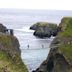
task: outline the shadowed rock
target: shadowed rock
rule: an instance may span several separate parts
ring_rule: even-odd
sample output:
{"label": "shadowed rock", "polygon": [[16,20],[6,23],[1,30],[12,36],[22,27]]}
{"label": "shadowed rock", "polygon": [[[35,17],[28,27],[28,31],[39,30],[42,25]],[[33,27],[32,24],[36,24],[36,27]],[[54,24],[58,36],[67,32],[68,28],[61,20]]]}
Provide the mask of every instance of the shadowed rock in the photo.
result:
{"label": "shadowed rock", "polygon": [[52,36],[56,36],[59,30],[58,31],[58,26],[56,24],[44,22],[39,22],[35,24],[30,27],[30,29],[35,30],[34,35],[39,37],[42,38],[46,37],[50,38]]}
{"label": "shadowed rock", "polygon": [[[58,29],[59,28],[58,30],[60,31],[56,37],[56,39],[55,37],[51,44],[50,47],[51,48],[46,60],[44,61],[43,62],[38,68],[38,71],[36,71],[35,69],[35,72],[39,72],[39,71],[46,72],[72,72],[72,17],[65,17],[61,20],[61,24],[60,22]],[[55,36],[55,34],[51,34],[54,35]]]}

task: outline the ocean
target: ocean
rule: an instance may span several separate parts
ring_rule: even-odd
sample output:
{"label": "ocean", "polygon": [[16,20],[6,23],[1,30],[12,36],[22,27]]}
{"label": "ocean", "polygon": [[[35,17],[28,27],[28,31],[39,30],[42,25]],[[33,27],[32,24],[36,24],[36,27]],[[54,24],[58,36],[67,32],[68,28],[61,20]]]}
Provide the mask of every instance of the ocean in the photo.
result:
{"label": "ocean", "polygon": [[[37,22],[44,22],[42,21],[46,22],[57,23],[57,25],[59,24],[62,17],[65,16],[72,16],[71,11],[55,11],[51,10],[53,11],[44,10],[46,11],[42,10],[26,10],[10,9],[0,9],[0,23],[3,23],[3,26],[4,24],[7,28],[15,30],[14,31],[14,35],[18,38],[20,45],[21,53],[21,57],[23,61],[26,65],[29,71],[30,72],[33,70],[34,70],[39,67],[42,62],[47,58],[50,48],[49,47],[50,44],[54,38],[55,37],[47,38],[43,39],[35,37],[33,34],[34,31],[29,29],[31,25],[35,24]],[[42,44],[44,47],[45,48],[42,48]]]}

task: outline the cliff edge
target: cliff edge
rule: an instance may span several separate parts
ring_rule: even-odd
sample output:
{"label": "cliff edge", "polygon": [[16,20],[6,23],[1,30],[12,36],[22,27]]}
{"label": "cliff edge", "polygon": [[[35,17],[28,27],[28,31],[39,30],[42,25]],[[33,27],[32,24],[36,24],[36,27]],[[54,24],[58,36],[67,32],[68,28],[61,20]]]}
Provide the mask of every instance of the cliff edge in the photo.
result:
{"label": "cliff edge", "polygon": [[40,66],[39,68],[38,68],[34,71],[32,72],[72,72],[72,17],[64,17],[63,19],[62,17],[61,24],[60,22],[59,26],[61,29],[61,30],[56,37],[52,42],[50,46],[50,48],[51,48],[47,58]]}
{"label": "cliff edge", "polygon": [[21,58],[21,52],[19,47],[20,47],[18,40],[16,37],[7,33],[8,29],[4,26],[2,25],[4,24],[0,24],[0,72],[28,72],[28,71],[26,67],[22,61]]}

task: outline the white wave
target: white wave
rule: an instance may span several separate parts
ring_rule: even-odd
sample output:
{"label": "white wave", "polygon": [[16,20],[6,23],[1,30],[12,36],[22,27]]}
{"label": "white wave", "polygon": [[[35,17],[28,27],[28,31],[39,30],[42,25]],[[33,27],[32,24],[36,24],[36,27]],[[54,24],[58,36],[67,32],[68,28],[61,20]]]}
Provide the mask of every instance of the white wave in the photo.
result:
{"label": "white wave", "polygon": [[13,29],[17,31],[29,32],[34,32],[34,30],[30,30],[29,27],[24,27],[21,29]]}

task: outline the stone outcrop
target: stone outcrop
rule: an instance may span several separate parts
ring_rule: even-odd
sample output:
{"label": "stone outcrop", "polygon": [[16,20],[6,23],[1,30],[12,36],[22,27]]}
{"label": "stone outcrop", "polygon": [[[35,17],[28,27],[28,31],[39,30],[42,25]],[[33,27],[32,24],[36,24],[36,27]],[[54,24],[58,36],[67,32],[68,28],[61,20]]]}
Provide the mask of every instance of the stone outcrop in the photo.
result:
{"label": "stone outcrop", "polygon": [[5,33],[6,28],[7,29],[1,22],[0,24],[0,32]]}
{"label": "stone outcrop", "polygon": [[1,24],[0,25],[0,33],[1,31],[0,36],[0,72],[28,72],[28,71],[26,67],[22,61],[21,58],[21,51],[19,47],[20,47],[18,39],[14,36],[9,34],[6,34],[5,30],[6,32],[7,28]]}
{"label": "stone outcrop", "polygon": [[61,30],[56,37],[52,42],[50,46],[50,48],[51,48],[47,58],[40,66],[39,68],[38,68],[34,71],[32,72],[72,72],[72,18],[70,17],[65,17],[61,20],[61,24],[60,22],[59,26],[61,29]]}
{"label": "stone outcrop", "polygon": [[35,30],[34,35],[41,38],[47,37],[56,36],[59,30],[58,31],[58,27],[57,24],[50,23],[44,22],[37,22],[37,23],[31,26],[30,29]]}

